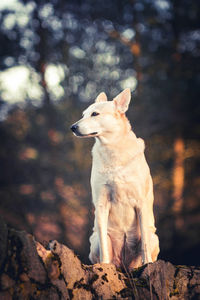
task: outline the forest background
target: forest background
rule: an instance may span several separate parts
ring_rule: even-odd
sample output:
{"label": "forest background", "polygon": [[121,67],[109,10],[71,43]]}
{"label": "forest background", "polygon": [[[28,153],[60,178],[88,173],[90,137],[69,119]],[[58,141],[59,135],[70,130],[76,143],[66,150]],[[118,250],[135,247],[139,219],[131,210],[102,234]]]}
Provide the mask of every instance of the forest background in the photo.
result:
{"label": "forest background", "polygon": [[0,7],[0,176],[0,213],[10,226],[27,231],[35,236],[37,240],[46,245],[50,239],[56,239],[75,250],[84,263],[88,263],[89,242],[93,221],[93,210],[89,183],[91,164],[91,149],[93,141],[75,139],[69,129],[70,125],[80,118],[83,109],[93,102],[98,93],[105,91],[110,100],[124,88],[130,87],[132,91],[132,101],[128,113],[128,117],[136,134],[144,139],[146,144],[146,155],[154,181],[155,204],[154,208],[161,250],[160,258],[179,264],[200,265],[200,259],[200,171],[200,97],[200,3],[195,0],[72,0],[1,0]]}

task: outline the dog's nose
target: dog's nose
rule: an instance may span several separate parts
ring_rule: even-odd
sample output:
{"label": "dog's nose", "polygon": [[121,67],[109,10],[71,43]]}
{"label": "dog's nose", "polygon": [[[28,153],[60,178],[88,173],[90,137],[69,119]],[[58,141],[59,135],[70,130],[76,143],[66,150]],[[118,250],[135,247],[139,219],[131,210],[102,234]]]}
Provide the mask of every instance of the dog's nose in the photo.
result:
{"label": "dog's nose", "polygon": [[71,126],[70,129],[74,132],[77,130],[78,126],[78,125],[75,124]]}

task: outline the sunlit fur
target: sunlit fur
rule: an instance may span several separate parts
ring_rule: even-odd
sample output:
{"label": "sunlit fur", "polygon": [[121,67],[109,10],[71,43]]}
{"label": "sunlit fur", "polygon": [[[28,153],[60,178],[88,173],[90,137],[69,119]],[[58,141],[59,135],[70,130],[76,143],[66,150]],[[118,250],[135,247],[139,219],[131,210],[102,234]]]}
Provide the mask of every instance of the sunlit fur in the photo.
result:
{"label": "sunlit fur", "polygon": [[[113,263],[117,266],[124,268],[129,268],[138,267],[145,263],[151,262],[156,260],[159,252],[159,243],[154,222],[153,207],[153,188],[151,175],[144,154],[144,143],[142,139],[136,137],[125,114],[130,101],[130,90],[126,89],[112,101],[106,101],[106,95],[103,93],[98,96],[95,103],[90,106],[84,111],[82,119],[76,123],[77,129],[74,134],[81,137],[88,137],[95,136],[95,143],[92,152],[93,160],[91,176],[92,197],[95,208],[95,218],[93,232],[90,238],[90,253],[89,257],[92,263],[102,262],[103,263]],[[91,116],[93,112],[97,112],[98,116]]]}

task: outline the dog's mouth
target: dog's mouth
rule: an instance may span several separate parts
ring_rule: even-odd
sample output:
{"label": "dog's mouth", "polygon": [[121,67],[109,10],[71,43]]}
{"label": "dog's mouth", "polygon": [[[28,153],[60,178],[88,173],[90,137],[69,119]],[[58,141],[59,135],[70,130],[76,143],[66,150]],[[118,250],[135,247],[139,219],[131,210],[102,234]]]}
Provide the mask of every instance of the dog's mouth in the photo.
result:
{"label": "dog's mouth", "polygon": [[82,138],[87,137],[92,137],[97,135],[98,133],[99,132],[94,132],[87,134],[83,134],[79,132],[78,133],[77,131],[73,133],[78,137],[84,137]]}
{"label": "dog's mouth", "polygon": [[94,133],[90,133],[90,135],[97,135],[99,133],[97,132],[92,132]]}
{"label": "dog's mouth", "polygon": [[76,133],[77,136],[82,137],[90,137],[94,136],[98,134],[98,132],[91,132],[93,133],[86,134]]}

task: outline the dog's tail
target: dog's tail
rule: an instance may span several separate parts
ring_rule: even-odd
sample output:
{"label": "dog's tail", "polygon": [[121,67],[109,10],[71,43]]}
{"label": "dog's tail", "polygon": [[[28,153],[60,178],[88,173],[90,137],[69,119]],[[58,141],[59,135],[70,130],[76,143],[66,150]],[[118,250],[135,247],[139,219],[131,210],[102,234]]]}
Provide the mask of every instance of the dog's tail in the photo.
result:
{"label": "dog's tail", "polygon": [[122,266],[124,269],[128,268],[130,261],[129,262],[130,258],[130,251],[127,238],[127,234],[125,232],[124,234],[123,241],[123,245],[121,253],[121,262]]}

